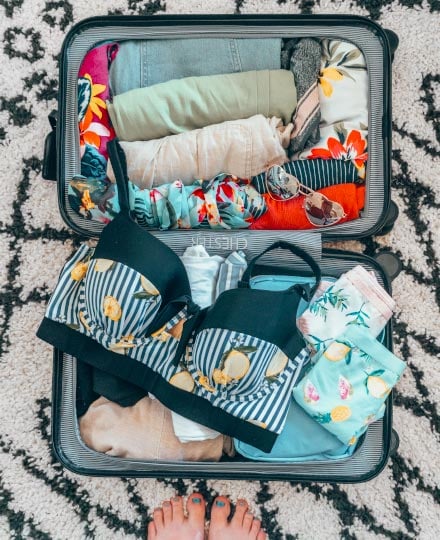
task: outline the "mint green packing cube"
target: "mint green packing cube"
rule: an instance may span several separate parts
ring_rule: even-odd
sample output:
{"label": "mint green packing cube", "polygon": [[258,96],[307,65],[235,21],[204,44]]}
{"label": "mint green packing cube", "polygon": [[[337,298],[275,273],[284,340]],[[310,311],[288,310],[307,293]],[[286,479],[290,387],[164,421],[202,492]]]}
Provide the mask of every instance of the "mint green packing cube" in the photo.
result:
{"label": "mint green packing cube", "polygon": [[294,399],[311,417],[346,444],[355,444],[358,439],[367,429],[370,423],[382,417],[385,409],[384,402],[393,387],[398,381],[406,365],[363,328],[351,326],[322,352],[317,361],[305,375],[293,392]]}

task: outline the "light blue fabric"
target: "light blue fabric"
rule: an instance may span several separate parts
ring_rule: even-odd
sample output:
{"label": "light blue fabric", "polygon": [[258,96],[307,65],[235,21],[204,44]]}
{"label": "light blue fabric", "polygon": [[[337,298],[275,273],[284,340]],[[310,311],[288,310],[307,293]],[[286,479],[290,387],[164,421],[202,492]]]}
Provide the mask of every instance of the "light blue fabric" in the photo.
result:
{"label": "light blue fabric", "polygon": [[192,38],[188,39],[127,41],[120,44],[119,52],[110,68],[110,87],[113,95],[117,95],[133,89],[145,87],[175,79],[180,79],[185,77],[213,75],[257,70],[280,69],[281,39],[267,39],[263,38],[253,39],[218,38]]}
{"label": "light blue fabric", "polygon": [[397,383],[406,365],[377,340],[364,328],[352,325],[327,347],[310,370],[305,375],[293,392],[294,399],[311,417],[345,444],[354,444],[367,429],[369,424],[383,416],[385,408],[384,403],[393,386]]}
{"label": "light blue fabric", "polygon": [[341,443],[336,437],[331,434],[304,412],[301,407],[292,400],[285,425],[270,453],[266,453],[250,445],[234,439],[234,445],[237,451],[245,457],[254,460],[277,462],[285,462],[327,460],[339,459],[350,456],[354,451],[356,445],[348,446]]}

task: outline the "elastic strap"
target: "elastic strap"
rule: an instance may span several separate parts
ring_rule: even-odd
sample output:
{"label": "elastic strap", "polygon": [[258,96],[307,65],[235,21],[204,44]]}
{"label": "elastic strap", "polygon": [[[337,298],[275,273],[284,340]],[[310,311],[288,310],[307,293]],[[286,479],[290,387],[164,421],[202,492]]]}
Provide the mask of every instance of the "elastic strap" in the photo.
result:
{"label": "elastic strap", "polygon": [[303,260],[308,264],[312,271],[315,278],[315,284],[306,295],[305,291],[298,285],[294,285],[291,289],[297,290],[303,298],[307,299],[312,297],[316,290],[321,280],[321,270],[319,266],[309,254],[300,248],[285,241],[280,240],[270,246],[251,260],[238,285],[239,287],[248,288],[253,269],[258,259],[268,252],[277,249],[283,249],[289,251]]}
{"label": "elastic strap", "polygon": [[130,209],[128,191],[128,180],[126,157],[124,152],[117,138],[115,138],[107,144],[107,149],[109,157],[114,173],[118,190],[118,199],[121,212],[131,218],[133,217]]}

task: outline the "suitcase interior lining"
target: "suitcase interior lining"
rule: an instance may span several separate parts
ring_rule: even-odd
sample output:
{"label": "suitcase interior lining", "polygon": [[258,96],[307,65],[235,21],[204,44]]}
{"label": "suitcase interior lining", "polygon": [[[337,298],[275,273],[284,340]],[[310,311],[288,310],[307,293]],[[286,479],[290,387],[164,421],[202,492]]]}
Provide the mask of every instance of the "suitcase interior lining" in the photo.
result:
{"label": "suitcase interior lining", "polygon": [[[391,430],[384,427],[388,425],[391,412],[389,405],[384,418],[372,424],[352,456],[337,460],[287,463],[273,463],[261,461],[251,461],[238,456],[232,460],[213,462],[149,461],[111,457],[88,448],[81,439],[78,426],[76,411],[76,359],[68,355],[63,355],[58,391],[55,395],[54,402],[58,401],[58,414],[54,415],[53,434],[56,449],[65,465],[76,471],[96,475],[178,476],[183,477],[196,476],[242,478],[274,478],[297,479],[324,478],[336,481],[354,481],[358,478],[363,478],[375,472],[384,461],[389,443],[386,433],[390,434]],[[321,265],[323,275],[338,275],[349,270],[360,263],[368,270],[374,270],[381,284],[385,285],[383,275],[367,262],[348,257],[343,259],[329,255],[322,258]],[[292,264],[292,270],[301,270],[298,265]],[[390,325],[387,326],[387,339],[389,339]],[[275,261],[271,258],[270,265]]]}
{"label": "suitcase interior lining", "polygon": [[[107,40],[118,41],[130,39],[160,39],[206,37],[297,37],[311,36],[351,41],[361,49],[365,57],[369,75],[369,93],[368,156],[366,182],[366,194],[365,207],[361,218],[343,224],[307,231],[312,234],[342,239],[364,234],[376,225],[388,204],[384,184],[389,175],[384,155],[385,141],[383,135],[383,120],[388,112],[384,110],[384,97],[388,81],[384,76],[384,58],[383,43],[371,28],[364,27],[321,25],[299,26],[250,26],[233,25],[187,26],[108,26],[87,28],[73,36],[65,51],[65,80],[61,90],[65,93],[60,98],[60,108],[63,112],[60,118],[61,168],[62,173],[59,182],[59,200],[66,219],[72,228],[87,236],[99,236],[104,224],[91,220],[87,220],[75,213],[70,207],[67,196],[68,183],[74,175],[80,173],[79,138],[77,123],[77,76],[80,65],[87,51],[98,43]],[[181,242],[184,234],[190,235],[199,234],[200,230],[196,229],[191,231],[152,231],[159,237],[177,244]],[[269,231],[251,231],[252,239],[258,240],[260,236],[265,237]],[[221,231],[220,235],[233,234],[237,231]]]}

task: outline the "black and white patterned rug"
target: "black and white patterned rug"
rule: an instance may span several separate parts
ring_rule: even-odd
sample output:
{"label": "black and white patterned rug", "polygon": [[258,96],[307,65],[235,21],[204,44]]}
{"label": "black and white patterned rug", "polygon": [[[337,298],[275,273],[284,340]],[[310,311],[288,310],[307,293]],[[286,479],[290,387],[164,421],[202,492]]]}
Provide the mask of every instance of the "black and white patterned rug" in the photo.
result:
{"label": "black and white patterned rug", "polygon": [[[176,491],[184,495],[196,487],[209,499],[218,493],[247,497],[272,539],[294,539],[439,538],[440,453],[439,449],[440,353],[440,57],[438,43],[440,27],[440,2],[436,0],[348,0],[341,2],[326,0],[101,0],[89,1],[0,0],[0,181],[0,389],[0,538],[76,539],[89,538],[144,538],[147,512]],[[405,268],[393,285],[398,308],[395,324],[396,352],[410,365],[395,393],[394,423],[401,440],[399,449],[379,478],[362,485],[304,485],[281,482],[137,480],[85,478],[67,472],[53,458],[50,441],[51,350],[34,336],[61,265],[78,241],[59,216],[55,184],[41,180],[43,138],[48,130],[47,115],[56,105],[58,56],[63,38],[72,24],[86,17],[111,13],[133,14],[178,13],[346,13],[366,15],[398,33],[401,41],[393,67],[394,134],[393,139],[393,198],[400,208],[400,217],[392,234],[349,244],[348,248],[371,254],[390,249],[401,256]]]}

